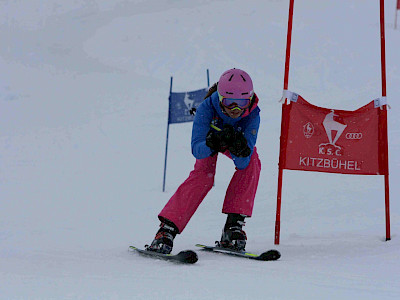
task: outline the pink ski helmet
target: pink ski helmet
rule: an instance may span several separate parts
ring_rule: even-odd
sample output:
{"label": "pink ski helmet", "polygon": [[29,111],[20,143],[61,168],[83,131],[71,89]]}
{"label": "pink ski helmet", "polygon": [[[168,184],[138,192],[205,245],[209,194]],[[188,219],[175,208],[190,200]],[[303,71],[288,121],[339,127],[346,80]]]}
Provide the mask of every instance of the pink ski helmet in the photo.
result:
{"label": "pink ski helmet", "polygon": [[244,71],[239,69],[234,68],[224,72],[221,76],[219,80],[217,89],[220,96],[227,98],[242,99],[251,99],[254,93],[253,88],[253,84],[251,79],[249,75]]}

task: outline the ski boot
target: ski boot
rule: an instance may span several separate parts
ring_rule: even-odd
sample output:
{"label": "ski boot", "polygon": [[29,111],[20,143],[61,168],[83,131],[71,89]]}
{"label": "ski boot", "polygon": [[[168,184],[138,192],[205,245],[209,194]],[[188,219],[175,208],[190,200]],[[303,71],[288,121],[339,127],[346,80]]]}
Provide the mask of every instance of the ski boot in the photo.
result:
{"label": "ski boot", "polygon": [[173,246],[173,241],[175,237],[178,232],[178,230],[172,222],[168,224],[161,222],[160,227],[160,228],[157,232],[155,237],[150,246],[148,245],[145,246],[146,250],[166,254],[170,254],[172,250]]}
{"label": "ski boot", "polygon": [[245,216],[238,214],[228,214],[227,220],[222,234],[220,242],[216,242],[216,245],[219,247],[227,248],[238,251],[245,251],[246,242],[247,238],[246,233],[241,229],[245,224]]}

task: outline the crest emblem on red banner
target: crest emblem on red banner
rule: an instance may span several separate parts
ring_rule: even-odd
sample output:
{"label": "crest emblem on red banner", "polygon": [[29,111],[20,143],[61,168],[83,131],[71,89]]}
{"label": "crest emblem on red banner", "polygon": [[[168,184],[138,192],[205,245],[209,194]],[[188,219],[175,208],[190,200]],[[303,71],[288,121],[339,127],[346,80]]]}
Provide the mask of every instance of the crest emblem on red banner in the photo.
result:
{"label": "crest emblem on red banner", "polygon": [[305,137],[307,138],[311,138],[314,133],[314,127],[312,123],[310,122],[309,122],[303,126],[303,132]]}

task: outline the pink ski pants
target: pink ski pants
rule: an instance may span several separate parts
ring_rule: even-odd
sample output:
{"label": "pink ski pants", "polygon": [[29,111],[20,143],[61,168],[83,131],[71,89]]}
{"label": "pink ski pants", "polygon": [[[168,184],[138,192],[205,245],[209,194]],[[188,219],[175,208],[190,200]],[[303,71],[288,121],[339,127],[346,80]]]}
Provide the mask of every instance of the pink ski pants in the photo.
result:
{"label": "pink ski pants", "polygon": [[[159,215],[160,220],[165,218],[173,222],[178,228],[180,233],[182,232],[204,198],[213,186],[216,169],[217,155],[203,159],[197,159],[193,170],[188,177],[179,187],[173,196],[172,196]],[[231,213],[242,214],[251,217],[256,193],[261,169],[261,165],[256,148],[254,146],[254,150],[248,166],[243,170],[236,169],[226,192],[222,212],[226,214]],[[229,151],[223,153],[230,157]]]}

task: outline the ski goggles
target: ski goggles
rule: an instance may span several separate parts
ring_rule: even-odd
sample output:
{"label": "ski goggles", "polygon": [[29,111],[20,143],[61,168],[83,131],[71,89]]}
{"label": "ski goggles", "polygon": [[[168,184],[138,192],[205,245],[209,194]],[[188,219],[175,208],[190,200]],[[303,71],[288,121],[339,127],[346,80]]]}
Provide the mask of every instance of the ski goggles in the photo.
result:
{"label": "ski goggles", "polygon": [[232,98],[227,98],[223,96],[218,93],[220,103],[224,106],[231,109],[236,107],[242,110],[248,108],[250,105],[252,96],[251,98],[238,99]]}

